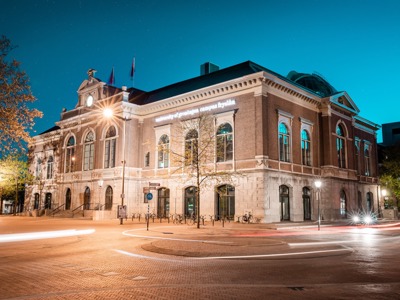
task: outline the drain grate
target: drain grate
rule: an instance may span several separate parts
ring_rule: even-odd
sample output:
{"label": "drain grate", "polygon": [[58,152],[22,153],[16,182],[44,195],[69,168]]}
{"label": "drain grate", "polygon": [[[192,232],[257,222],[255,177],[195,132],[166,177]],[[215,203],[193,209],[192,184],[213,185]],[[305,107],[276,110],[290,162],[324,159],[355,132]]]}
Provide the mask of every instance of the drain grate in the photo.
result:
{"label": "drain grate", "polygon": [[174,234],[171,232],[161,232],[164,234]]}

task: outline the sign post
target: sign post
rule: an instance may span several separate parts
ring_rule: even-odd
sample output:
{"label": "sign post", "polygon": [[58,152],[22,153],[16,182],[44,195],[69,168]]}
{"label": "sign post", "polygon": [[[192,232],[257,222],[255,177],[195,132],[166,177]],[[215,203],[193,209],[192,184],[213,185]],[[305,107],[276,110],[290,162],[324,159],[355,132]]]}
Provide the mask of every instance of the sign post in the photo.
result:
{"label": "sign post", "polygon": [[[148,203],[147,219],[147,232],[149,229],[149,225],[150,215],[149,211],[150,211],[149,205]],[[153,194],[149,192],[146,195],[146,199],[149,201],[153,199]]]}

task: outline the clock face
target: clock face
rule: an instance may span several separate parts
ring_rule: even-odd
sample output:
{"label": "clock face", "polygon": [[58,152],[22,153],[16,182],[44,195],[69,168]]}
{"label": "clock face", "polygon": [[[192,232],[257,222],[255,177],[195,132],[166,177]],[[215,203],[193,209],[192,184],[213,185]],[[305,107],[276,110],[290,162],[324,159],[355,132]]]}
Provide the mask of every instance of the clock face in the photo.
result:
{"label": "clock face", "polygon": [[93,102],[93,100],[94,100],[92,95],[89,95],[86,100],[86,106],[88,107],[92,106]]}

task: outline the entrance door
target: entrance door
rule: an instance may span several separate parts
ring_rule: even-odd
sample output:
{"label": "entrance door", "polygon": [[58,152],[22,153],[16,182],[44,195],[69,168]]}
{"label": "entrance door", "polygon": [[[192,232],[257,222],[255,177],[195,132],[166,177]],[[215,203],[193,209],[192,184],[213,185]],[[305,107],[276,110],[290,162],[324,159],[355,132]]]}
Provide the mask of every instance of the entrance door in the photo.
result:
{"label": "entrance door", "polygon": [[166,188],[161,188],[159,189],[158,190],[158,203],[157,208],[158,216],[161,217],[166,217],[169,215],[170,203],[170,197],[169,199],[170,190]]}
{"label": "entrance door", "polygon": [[233,186],[229,185],[224,185],[219,187],[218,186],[217,197],[217,203],[216,207],[217,213],[217,219],[223,218],[227,218],[231,220],[234,220],[235,212],[235,189]]}
{"label": "entrance door", "polygon": [[184,214],[187,216],[191,216],[196,213],[196,187],[192,186],[185,189],[185,207]]}
{"label": "entrance door", "polygon": [[51,193],[46,193],[45,198],[45,207],[43,208],[47,209],[51,209],[52,195]]}
{"label": "entrance door", "polygon": [[280,187],[280,200],[281,208],[280,206],[281,213],[280,211],[281,217],[281,221],[289,221],[290,219],[289,191],[289,189],[287,186],[283,185],[281,186]]}
{"label": "entrance door", "polygon": [[70,210],[71,206],[71,190],[68,188],[66,192],[65,206],[65,210]]}
{"label": "entrance door", "polygon": [[86,187],[84,195],[84,208],[85,210],[89,210],[90,208],[90,188],[88,187]]}
{"label": "entrance door", "polygon": [[311,220],[311,196],[310,198],[311,192],[309,188],[305,187],[303,189],[303,202],[304,216],[304,220]]}

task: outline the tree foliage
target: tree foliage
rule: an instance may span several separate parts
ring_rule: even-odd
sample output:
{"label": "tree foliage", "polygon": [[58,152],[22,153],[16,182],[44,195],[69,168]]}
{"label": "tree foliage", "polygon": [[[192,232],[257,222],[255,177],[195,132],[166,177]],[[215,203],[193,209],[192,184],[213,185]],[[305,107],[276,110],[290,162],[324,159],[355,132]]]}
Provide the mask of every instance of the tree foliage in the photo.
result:
{"label": "tree foliage", "polygon": [[11,44],[10,40],[3,35],[0,39],[0,144],[0,155],[11,151],[16,146],[23,150],[23,142],[29,142],[30,139],[29,132],[33,127],[35,118],[42,116],[42,112],[36,109],[29,107],[29,104],[34,102],[37,99],[32,95],[29,83],[29,79],[26,73],[20,69],[20,63],[13,58],[11,61],[7,60],[7,56],[14,48]]}
{"label": "tree foliage", "polygon": [[400,143],[391,147],[386,147],[383,151],[383,159],[380,171],[380,180],[382,187],[387,189],[390,191],[391,195],[395,197],[396,199],[400,199]]}

